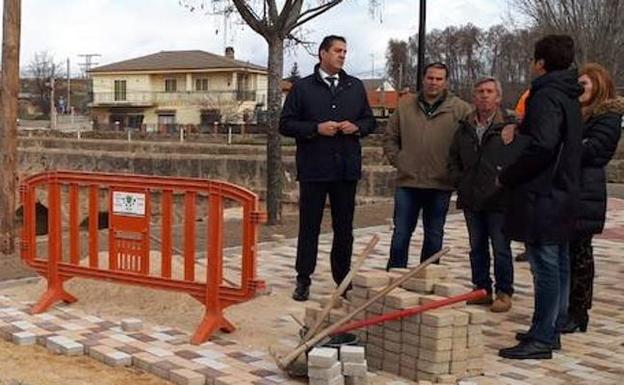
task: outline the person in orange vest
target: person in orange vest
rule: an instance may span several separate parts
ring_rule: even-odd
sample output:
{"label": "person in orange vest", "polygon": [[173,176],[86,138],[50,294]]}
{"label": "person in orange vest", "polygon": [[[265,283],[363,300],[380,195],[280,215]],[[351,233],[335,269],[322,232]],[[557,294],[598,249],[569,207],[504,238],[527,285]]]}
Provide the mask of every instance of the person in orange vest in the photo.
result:
{"label": "person in orange vest", "polygon": [[516,119],[521,120],[525,117],[526,101],[530,93],[530,89],[528,89],[523,92],[518,101],[515,107]]}
{"label": "person in orange vest", "polygon": [[[526,102],[530,92],[530,89],[526,89],[522,94],[519,99],[515,107],[515,111],[516,117],[519,122],[522,121],[525,115],[526,106]],[[527,262],[528,260],[527,251],[525,246],[525,251],[519,254],[515,257],[515,261],[522,262]]]}

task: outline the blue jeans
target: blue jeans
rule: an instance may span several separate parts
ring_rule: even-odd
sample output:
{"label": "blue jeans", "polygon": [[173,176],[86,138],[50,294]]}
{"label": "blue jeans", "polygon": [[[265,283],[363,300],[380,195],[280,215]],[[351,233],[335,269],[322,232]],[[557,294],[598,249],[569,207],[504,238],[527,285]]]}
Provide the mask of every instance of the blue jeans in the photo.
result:
{"label": "blue jeans", "polygon": [[468,229],[470,246],[470,259],[472,275],[472,282],[477,289],[484,289],[492,294],[492,280],[490,276],[490,239],[494,256],[494,271],[496,291],[511,295],[513,294],[513,278],[514,274],[510,241],[503,233],[504,213],[492,211],[473,211],[465,210],[464,213]]}
{"label": "blue jeans", "polygon": [[440,250],[442,246],[444,231],[444,226],[448,210],[451,192],[442,190],[404,187],[397,187],[395,191],[394,222],[394,228],[390,250],[390,258],[386,268],[406,267],[408,262],[408,253],[411,237],[416,226],[422,208],[423,214],[424,238],[420,258],[421,262],[425,260]]}
{"label": "blue jeans", "polygon": [[527,244],[527,250],[534,283],[534,312],[531,326],[528,333],[535,340],[548,344],[552,344],[558,338],[560,329],[566,320],[569,300],[570,282],[570,273],[569,250],[568,243],[556,245]]}

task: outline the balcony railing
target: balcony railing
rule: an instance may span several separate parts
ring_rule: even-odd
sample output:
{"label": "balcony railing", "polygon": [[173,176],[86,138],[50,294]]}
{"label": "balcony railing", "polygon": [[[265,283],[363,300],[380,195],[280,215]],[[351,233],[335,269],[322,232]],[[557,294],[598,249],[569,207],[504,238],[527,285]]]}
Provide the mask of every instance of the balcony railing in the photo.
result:
{"label": "balcony railing", "polygon": [[104,105],[137,106],[151,106],[163,104],[193,104],[220,105],[230,102],[256,101],[257,94],[257,90],[237,90],[235,91],[202,91],[198,92],[194,91],[174,92],[126,92],[125,94],[112,92],[94,92],[93,97],[94,97],[93,106]]}
{"label": "balcony railing", "polygon": [[153,98],[152,93],[148,92],[117,93],[113,92],[93,92],[93,105],[104,104],[135,105],[153,105]]}

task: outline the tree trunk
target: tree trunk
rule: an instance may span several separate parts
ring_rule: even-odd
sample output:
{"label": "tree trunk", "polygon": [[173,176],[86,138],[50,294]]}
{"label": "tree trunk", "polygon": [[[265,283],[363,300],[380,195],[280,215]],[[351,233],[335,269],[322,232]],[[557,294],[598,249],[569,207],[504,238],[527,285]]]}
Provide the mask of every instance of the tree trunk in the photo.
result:
{"label": "tree trunk", "polygon": [[17,152],[17,118],[19,82],[20,21],[21,7],[21,0],[4,0],[3,21],[2,68],[0,107],[1,116],[0,123],[0,251],[5,254],[12,254],[15,250],[15,197],[17,190],[16,182],[17,176],[16,166]]}
{"label": "tree trunk", "polygon": [[281,139],[279,131],[279,120],[282,102],[281,81],[283,74],[283,48],[284,38],[276,37],[267,38],[268,46],[268,65],[269,69],[268,88],[268,118],[267,141],[267,169],[266,202],[268,216],[268,220],[267,224],[272,225],[280,223],[281,219],[281,207],[283,184],[283,178],[281,148]]}

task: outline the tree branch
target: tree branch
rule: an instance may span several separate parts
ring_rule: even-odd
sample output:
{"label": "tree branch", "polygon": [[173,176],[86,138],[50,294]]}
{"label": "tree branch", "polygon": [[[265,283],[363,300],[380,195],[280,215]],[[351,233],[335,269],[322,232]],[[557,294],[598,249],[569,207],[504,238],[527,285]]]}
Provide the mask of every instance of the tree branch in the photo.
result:
{"label": "tree branch", "polygon": [[[296,21],[300,14],[302,4],[304,0],[286,0],[286,1],[279,16],[278,24],[281,31],[290,32],[290,29],[288,29],[289,22],[293,19]],[[297,5],[298,9],[295,7]]]}
{"label": "tree branch", "polygon": [[269,33],[268,23],[265,19],[261,19],[253,10],[247,2],[243,0],[232,0],[236,8],[240,15],[247,24],[251,28],[256,32],[262,36],[266,37]]}
{"label": "tree branch", "polygon": [[343,0],[333,0],[330,2],[314,8],[311,8],[301,13],[300,18],[296,24],[295,24],[291,30],[296,28],[326,12],[343,2]]}
{"label": "tree branch", "polygon": [[289,1],[289,8],[285,7],[281,17],[282,19],[280,22],[282,30],[286,32],[286,34],[290,34],[296,26],[297,22],[301,15],[301,11],[303,6],[303,0],[295,0],[293,1]]}
{"label": "tree branch", "polygon": [[276,22],[279,18],[276,1],[274,0],[266,0],[267,1],[266,3],[268,6],[269,19],[267,21],[267,25],[268,25],[275,29],[279,28]]}
{"label": "tree branch", "polygon": [[293,45],[299,45],[303,47],[307,53],[314,57],[316,57],[316,53],[313,48],[316,43],[311,41],[304,40],[303,38],[298,37],[291,33],[286,36],[286,38],[291,42],[295,44]]}

